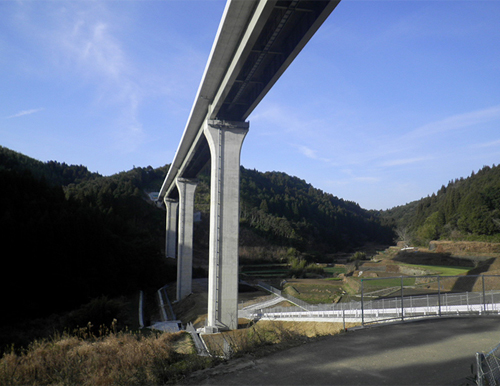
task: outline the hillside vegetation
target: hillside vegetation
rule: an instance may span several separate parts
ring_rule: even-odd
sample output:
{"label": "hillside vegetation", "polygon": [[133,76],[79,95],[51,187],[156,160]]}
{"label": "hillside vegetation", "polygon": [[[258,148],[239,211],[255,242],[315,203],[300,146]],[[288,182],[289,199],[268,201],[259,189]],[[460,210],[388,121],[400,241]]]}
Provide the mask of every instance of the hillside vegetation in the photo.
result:
{"label": "hillside vegetation", "polygon": [[356,203],[344,200],[315,188],[301,179],[279,172],[273,172],[261,173],[257,171],[242,168],[241,179],[241,218],[244,225],[249,226],[257,233],[267,235],[268,239],[288,244],[302,251],[325,253],[350,250],[354,247],[363,245],[369,242],[384,244],[390,244],[394,236],[391,226],[382,226],[378,212],[364,210]]}
{"label": "hillside vegetation", "polygon": [[[55,161],[41,162],[0,146],[0,228],[6,260],[10,262],[9,277],[1,283],[3,292],[10,294],[5,303],[8,311],[0,323],[7,325],[74,309],[102,296],[110,297],[129,296],[141,290],[155,290],[176,279],[174,260],[163,258],[164,244],[165,211],[150,200],[146,192],[158,191],[168,170],[168,165],[160,168],[139,167],[107,177],[91,172],[84,166],[69,165]],[[378,213],[364,210],[355,203],[343,200],[314,188],[302,180],[279,172],[265,173],[241,168],[241,249],[246,261],[279,259],[293,246],[294,254],[306,255],[313,259],[325,259],[328,253],[351,250],[368,242],[389,243],[393,237],[391,228],[381,225]],[[205,268],[208,260],[208,244],[209,177],[207,172],[200,174],[194,209],[201,212],[203,221],[195,226],[195,263]],[[206,275],[206,270],[196,268],[195,275]]]}
{"label": "hillside vegetation", "polygon": [[[102,296],[115,297],[133,295],[140,290],[157,289],[175,278],[175,272],[161,255],[160,241],[161,229],[155,226],[153,219],[160,223],[163,213],[144,200],[137,181],[143,181],[150,177],[147,169],[135,169],[128,173],[108,178],[89,172],[84,166],[71,166],[54,162],[43,163],[0,147],[0,227],[4,264],[4,278],[1,282],[1,288],[4,298],[0,334],[0,346],[13,337],[21,342],[28,327],[24,326],[23,332],[12,332],[5,326],[18,326],[27,321],[32,321],[57,313],[70,311]],[[58,326],[50,323],[51,329]]]}
{"label": "hillside vegetation", "polygon": [[457,179],[449,182],[447,186],[442,186],[437,193],[405,205],[396,207],[381,214],[386,221],[394,222],[397,228],[400,239],[422,245],[426,245],[429,241],[437,239],[500,242],[500,167],[494,165],[491,167],[485,166],[476,173],[472,173],[470,177]]}

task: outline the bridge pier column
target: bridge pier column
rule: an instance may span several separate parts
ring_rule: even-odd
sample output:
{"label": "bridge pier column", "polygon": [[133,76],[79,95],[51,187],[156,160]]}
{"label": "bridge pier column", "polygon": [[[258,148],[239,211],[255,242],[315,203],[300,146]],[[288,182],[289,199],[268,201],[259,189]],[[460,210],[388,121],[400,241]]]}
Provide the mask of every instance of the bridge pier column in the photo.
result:
{"label": "bridge pier column", "polygon": [[210,216],[208,304],[208,324],[205,328],[205,332],[215,332],[221,330],[236,329],[238,324],[238,247],[239,223],[240,155],[243,141],[248,131],[249,125],[245,122],[230,122],[215,120],[207,120],[204,126],[204,132],[210,148],[211,156],[211,193]]}
{"label": "bridge pier column", "polygon": [[177,301],[180,301],[192,292],[192,270],[193,248],[193,231],[194,209],[194,195],[197,184],[197,180],[193,179],[177,178],[176,183],[179,193],[178,237],[177,258]]}
{"label": "bridge pier column", "polygon": [[166,209],[166,233],[165,256],[168,258],[176,258],[177,234],[177,217],[178,201],[173,199],[167,198],[165,196],[164,201]]}

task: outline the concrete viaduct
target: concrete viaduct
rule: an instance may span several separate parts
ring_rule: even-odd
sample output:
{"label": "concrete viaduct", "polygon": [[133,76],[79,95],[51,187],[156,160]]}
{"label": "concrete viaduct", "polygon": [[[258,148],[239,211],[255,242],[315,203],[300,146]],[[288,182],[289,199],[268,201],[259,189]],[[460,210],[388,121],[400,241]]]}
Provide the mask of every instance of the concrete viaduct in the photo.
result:
{"label": "concrete viaduct", "polygon": [[211,162],[209,266],[208,293],[208,318],[205,333],[238,328],[238,241],[239,219],[240,151],[249,127],[246,119],[338,4],[340,0],[228,0],[188,121],[172,163],[161,188],[158,199],[164,201],[166,208],[166,257],[177,258],[177,301],[181,300],[191,293],[192,273],[194,195],[197,183],[196,176],[207,163]]}

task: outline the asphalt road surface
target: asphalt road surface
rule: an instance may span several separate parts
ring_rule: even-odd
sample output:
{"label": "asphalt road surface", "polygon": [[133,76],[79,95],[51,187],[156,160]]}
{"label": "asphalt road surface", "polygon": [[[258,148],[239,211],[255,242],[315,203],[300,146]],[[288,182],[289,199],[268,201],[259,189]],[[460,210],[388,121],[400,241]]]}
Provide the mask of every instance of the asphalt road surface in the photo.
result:
{"label": "asphalt road surface", "polygon": [[211,385],[468,385],[473,385],[471,378],[471,365],[475,366],[475,352],[487,352],[500,343],[500,317],[462,317],[460,318],[440,318],[404,323],[382,325],[348,332],[296,347],[257,359],[240,359],[229,362],[191,380],[190,384]]}

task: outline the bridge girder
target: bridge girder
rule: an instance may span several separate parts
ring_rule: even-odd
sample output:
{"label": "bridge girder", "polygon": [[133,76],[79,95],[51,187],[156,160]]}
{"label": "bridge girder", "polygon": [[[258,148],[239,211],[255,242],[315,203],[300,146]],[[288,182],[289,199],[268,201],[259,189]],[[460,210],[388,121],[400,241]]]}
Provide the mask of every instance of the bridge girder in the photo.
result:
{"label": "bridge girder", "polygon": [[176,198],[178,195],[175,183],[175,178],[194,178],[210,159],[210,151],[202,130],[203,123],[208,120],[235,121],[245,121],[259,103],[341,0],[228,0],[199,89],[180,143],[171,166],[160,191],[159,198],[166,197]]}

